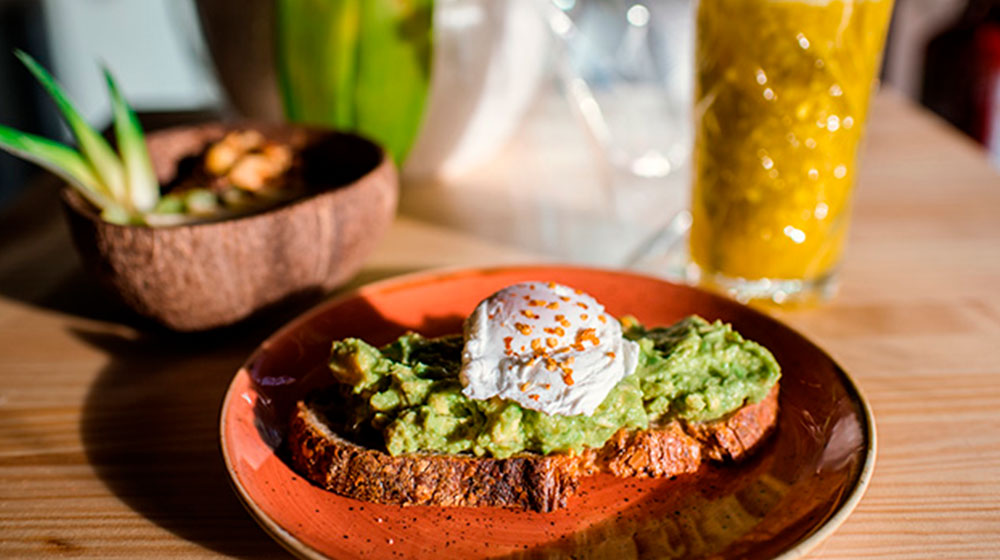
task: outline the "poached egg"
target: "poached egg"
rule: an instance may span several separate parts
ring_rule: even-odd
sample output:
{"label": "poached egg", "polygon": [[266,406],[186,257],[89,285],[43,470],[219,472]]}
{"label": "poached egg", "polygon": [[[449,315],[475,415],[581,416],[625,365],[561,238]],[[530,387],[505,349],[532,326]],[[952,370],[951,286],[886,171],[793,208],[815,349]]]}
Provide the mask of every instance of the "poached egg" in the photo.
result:
{"label": "poached egg", "polygon": [[527,282],[509,286],[483,300],[465,321],[460,379],[466,396],[483,400],[495,397],[511,400],[526,408],[557,415],[592,415],[614,386],[637,368],[639,348],[635,342],[624,339],[619,321],[605,312],[604,307],[588,294],[557,283]]}

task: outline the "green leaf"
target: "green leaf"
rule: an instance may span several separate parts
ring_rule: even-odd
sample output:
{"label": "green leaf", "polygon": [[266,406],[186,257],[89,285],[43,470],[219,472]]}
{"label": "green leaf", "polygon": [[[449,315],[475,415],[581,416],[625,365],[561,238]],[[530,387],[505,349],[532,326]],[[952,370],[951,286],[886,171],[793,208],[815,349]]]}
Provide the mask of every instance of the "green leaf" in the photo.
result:
{"label": "green leaf", "polygon": [[132,205],[137,211],[146,212],[156,207],[160,195],[159,185],[153,168],[142,128],[135,113],[125,99],[109,70],[106,67],[103,71],[112,100],[114,124],[118,147],[124,167],[127,191]]}
{"label": "green leaf", "polygon": [[160,214],[181,214],[185,211],[185,207],[183,198],[175,194],[168,194],[160,198],[153,211],[154,212]]}
{"label": "green leaf", "polygon": [[18,157],[37,164],[56,174],[71,184],[94,205],[100,208],[105,208],[115,205],[109,196],[110,194],[94,174],[91,167],[78,152],[63,144],[41,137],[0,125],[0,148]]}
{"label": "green leaf", "polygon": [[433,0],[365,0],[363,4],[356,92],[357,130],[381,142],[400,164],[403,160],[419,132],[429,91],[432,50],[432,28]]}
{"label": "green leaf", "polygon": [[360,2],[369,0],[278,0],[276,4],[277,26],[278,73],[286,114],[290,120],[349,130],[355,129],[355,77],[357,73],[357,53],[361,11]]}
{"label": "green leaf", "polygon": [[74,107],[54,78],[29,55],[17,49],[14,53],[36,78],[54,101],[66,120],[78,142],[80,151],[115,200],[122,204],[130,205],[126,191],[124,170],[121,162],[108,144],[82,117]]}
{"label": "green leaf", "polygon": [[91,191],[102,192],[104,188],[81,155],[70,147],[43,137],[20,131],[0,124],[0,148],[16,156],[37,164]]}
{"label": "green leaf", "polygon": [[277,0],[279,78],[287,116],[292,121],[316,124],[362,133],[383,144],[398,162],[402,162],[420,130],[429,90],[432,52],[433,0]]}
{"label": "green leaf", "polygon": [[220,210],[220,206],[218,197],[215,193],[208,189],[202,188],[195,188],[184,192],[184,202],[188,213],[198,216],[205,216],[215,214]]}
{"label": "green leaf", "polygon": [[120,206],[118,205],[114,205],[103,209],[101,213],[101,218],[105,221],[113,224],[122,225],[135,225],[141,223],[141,219],[137,219],[131,214]]}

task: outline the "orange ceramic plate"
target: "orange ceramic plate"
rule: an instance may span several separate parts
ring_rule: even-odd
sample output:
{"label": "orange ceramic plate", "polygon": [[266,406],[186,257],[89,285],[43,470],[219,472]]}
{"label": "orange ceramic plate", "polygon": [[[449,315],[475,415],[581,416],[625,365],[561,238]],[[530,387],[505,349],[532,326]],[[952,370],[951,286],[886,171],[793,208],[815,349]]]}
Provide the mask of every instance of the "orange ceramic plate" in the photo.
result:
{"label": "orange ceramic plate", "polygon": [[[534,266],[453,271],[416,275],[374,284],[322,305],[289,324],[261,345],[235,377],[224,400],[221,417],[221,448],[236,491],[263,528],[294,553],[307,558],[440,558],[585,556],[589,558],[793,558],[803,555],[841,524],[863,493],[875,462],[874,426],[870,412],[851,380],[821,349],[772,318],[742,305],[699,290],[625,272],[554,266]],[[556,281],[591,293],[615,316],[631,314],[647,325],[666,325],[692,313],[733,323],[737,330],[771,349],[783,368],[778,429],[754,458],[739,465],[714,466],[675,480],[639,480],[597,476],[585,482],[566,508],[551,514],[496,508],[403,507],[372,504],[341,497],[316,487],[294,472],[283,458],[281,443],[290,409],[311,387],[329,383],[325,367],[330,341],[352,335],[380,345],[411,329],[430,336],[460,332],[462,320],[482,298],[507,285],[527,280]]]}

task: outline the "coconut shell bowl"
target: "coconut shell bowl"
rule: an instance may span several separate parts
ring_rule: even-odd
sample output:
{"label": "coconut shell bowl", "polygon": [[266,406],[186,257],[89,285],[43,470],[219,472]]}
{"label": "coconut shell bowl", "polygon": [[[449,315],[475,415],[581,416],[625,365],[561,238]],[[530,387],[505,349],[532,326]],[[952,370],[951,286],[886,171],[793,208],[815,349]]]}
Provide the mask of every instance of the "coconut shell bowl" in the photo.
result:
{"label": "coconut shell bowl", "polygon": [[358,136],[286,125],[235,125],[209,124],[163,130],[147,135],[147,141],[153,165],[161,186],[173,183],[189,161],[233,130],[258,130],[266,139],[290,145],[301,163],[302,193],[297,197],[259,211],[219,220],[168,226],[117,225],[102,220],[97,210],[73,189],[63,188],[62,199],[75,245],[86,268],[136,312],[176,331],[200,331],[228,325],[289,299],[324,295],[356,274],[394,218],[398,195],[398,178],[393,162],[378,145]]}

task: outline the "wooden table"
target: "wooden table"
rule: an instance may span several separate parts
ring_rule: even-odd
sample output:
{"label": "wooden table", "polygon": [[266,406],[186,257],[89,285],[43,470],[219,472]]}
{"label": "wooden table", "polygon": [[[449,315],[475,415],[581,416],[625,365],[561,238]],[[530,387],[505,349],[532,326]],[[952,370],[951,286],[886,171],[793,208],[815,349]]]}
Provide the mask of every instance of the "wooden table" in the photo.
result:
{"label": "wooden table", "polygon": [[[217,447],[217,410],[230,377],[255,345],[295,311],[290,309],[228,331],[192,336],[137,331],[128,312],[112,304],[79,269],[50,187],[41,186],[0,218],[0,557],[46,556],[123,557],[273,557],[285,554],[249,518],[230,489]],[[841,295],[826,307],[778,314],[827,349],[854,376],[873,406],[879,428],[879,455],[873,483],[854,514],[813,556],[817,558],[1000,558],[1000,177],[974,145],[893,94],[881,94],[874,109]],[[420,222],[411,203],[355,283],[435,266],[525,261],[535,252],[482,240],[491,232],[473,235]]]}

